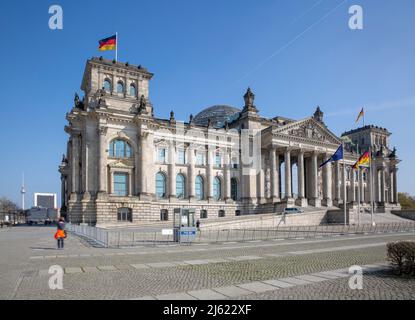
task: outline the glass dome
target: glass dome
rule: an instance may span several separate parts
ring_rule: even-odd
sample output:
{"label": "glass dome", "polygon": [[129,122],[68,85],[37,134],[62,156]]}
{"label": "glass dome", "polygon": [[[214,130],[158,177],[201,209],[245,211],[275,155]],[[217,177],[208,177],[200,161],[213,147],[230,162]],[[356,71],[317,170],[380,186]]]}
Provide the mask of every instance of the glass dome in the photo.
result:
{"label": "glass dome", "polygon": [[208,126],[208,121],[210,118],[212,126],[216,128],[220,128],[224,126],[226,121],[229,123],[239,117],[241,110],[230,106],[224,105],[216,105],[205,109],[198,114],[194,117],[194,121],[197,125]]}

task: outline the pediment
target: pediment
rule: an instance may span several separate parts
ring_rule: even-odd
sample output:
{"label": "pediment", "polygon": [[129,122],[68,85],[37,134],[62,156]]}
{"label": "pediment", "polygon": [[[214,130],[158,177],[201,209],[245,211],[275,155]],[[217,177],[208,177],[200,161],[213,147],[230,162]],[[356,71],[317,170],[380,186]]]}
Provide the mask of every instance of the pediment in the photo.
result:
{"label": "pediment", "polygon": [[294,122],[273,130],[273,134],[281,136],[287,136],[287,138],[298,138],[321,143],[329,143],[338,145],[343,142],[325,126],[317,121],[313,118],[308,118],[295,122]]}
{"label": "pediment", "polygon": [[129,159],[119,159],[114,161],[110,163],[109,162],[109,166],[113,168],[123,169],[127,169],[131,168],[134,164],[133,165],[133,160]]}

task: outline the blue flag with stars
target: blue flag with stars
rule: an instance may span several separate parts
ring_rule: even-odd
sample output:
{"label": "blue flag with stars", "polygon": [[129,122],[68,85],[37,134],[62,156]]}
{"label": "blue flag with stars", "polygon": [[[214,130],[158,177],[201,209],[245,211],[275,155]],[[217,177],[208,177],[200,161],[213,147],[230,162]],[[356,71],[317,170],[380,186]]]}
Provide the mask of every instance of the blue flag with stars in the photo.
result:
{"label": "blue flag with stars", "polygon": [[319,168],[321,168],[327,164],[327,163],[332,162],[333,162],[344,159],[343,158],[343,145],[340,145],[336,152],[331,156],[328,160],[321,164]]}

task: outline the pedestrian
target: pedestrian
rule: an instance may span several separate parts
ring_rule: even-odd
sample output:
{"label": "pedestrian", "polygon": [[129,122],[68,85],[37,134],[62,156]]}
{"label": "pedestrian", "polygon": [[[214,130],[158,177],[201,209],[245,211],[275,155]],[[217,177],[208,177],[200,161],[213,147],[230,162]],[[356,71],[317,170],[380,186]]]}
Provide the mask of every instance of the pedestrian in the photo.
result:
{"label": "pedestrian", "polygon": [[58,249],[63,249],[64,247],[64,240],[66,237],[65,222],[63,218],[60,218],[57,225],[57,230],[55,234],[55,238],[57,241]]}
{"label": "pedestrian", "polygon": [[197,219],[196,224],[197,230],[200,231],[200,221],[198,220]]}

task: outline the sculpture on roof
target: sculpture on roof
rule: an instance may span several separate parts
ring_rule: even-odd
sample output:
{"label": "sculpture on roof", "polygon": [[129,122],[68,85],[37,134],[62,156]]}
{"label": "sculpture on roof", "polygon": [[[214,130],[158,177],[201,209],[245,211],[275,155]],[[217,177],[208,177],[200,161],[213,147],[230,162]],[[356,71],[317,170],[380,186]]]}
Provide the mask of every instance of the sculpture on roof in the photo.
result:
{"label": "sculpture on roof", "polygon": [[258,112],[258,111],[254,104],[255,96],[253,92],[251,90],[249,86],[244,96],[245,105],[243,109],[243,112],[249,111],[252,112]]}

